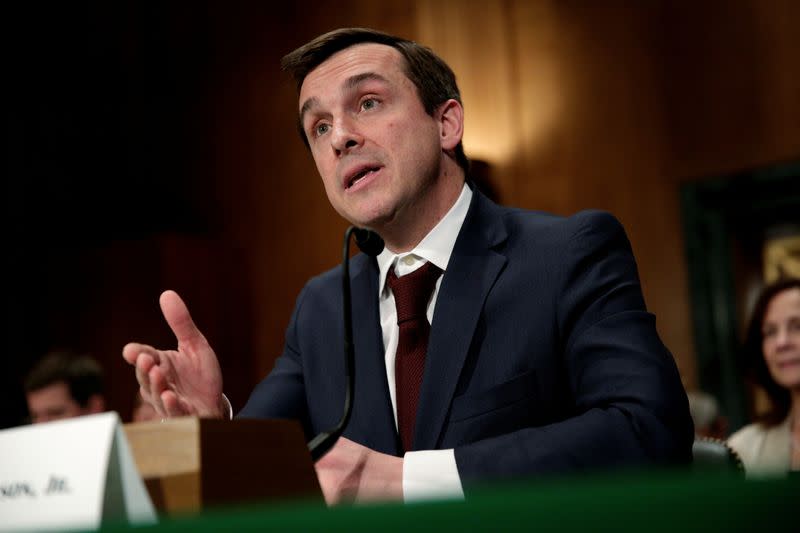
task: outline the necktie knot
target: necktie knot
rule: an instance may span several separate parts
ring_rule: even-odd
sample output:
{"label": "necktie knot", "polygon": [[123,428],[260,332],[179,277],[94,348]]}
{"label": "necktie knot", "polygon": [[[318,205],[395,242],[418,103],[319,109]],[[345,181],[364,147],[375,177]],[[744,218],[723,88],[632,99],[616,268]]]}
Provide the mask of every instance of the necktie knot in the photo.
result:
{"label": "necktie knot", "polygon": [[390,269],[387,281],[394,295],[398,321],[398,326],[407,321],[426,317],[427,305],[436,284],[438,278],[442,271],[431,262],[427,263],[413,272],[401,277],[396,276],[394,269]]}

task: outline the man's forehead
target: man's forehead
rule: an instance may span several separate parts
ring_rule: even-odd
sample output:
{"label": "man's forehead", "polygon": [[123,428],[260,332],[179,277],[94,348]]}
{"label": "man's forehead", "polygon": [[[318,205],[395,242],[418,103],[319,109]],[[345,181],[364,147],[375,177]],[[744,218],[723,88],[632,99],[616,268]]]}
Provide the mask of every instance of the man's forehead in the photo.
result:
{"label": "man's forehead", "polygon": [[47,398],[51,399],[56,398],[71,398],[69,386],[65,381],[60,380],[48,384],[42,387],[30,391],[28,396],[39,398]]}
{"label": "man's forehead", "polygon": [[[301,86],[299,94],[299,103],[304,107],[306,100],[318,98],[318,92],[323,90],[338,89],[340,85],[361,75],[363,79],[380,77],[387,79],[395,73],[405,74],[403,69],[404,63],[403,57],[399,51],[390,46],[377,43],[359,43],[339,51],[332,55],[308,73]],[[372,76],[362,76],[366,73],[372,74]]]}

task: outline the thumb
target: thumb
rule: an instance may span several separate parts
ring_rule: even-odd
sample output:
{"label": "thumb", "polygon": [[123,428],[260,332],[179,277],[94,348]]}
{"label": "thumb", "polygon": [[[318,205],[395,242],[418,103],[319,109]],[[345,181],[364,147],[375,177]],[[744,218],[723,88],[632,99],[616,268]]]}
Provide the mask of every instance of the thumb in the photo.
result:
{"label": "thumb", "polygon": [[164,317],[177,339],[179,344],[192,343],[205,340],[193,321],[186,305],[177,293],[171,290],[167,290],[162,293],[159,299],[160,306]]}

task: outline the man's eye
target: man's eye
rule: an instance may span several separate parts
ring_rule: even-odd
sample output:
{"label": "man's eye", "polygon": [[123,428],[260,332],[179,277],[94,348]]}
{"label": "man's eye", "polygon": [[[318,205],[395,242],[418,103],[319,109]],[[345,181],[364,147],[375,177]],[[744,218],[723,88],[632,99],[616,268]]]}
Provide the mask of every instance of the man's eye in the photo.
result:
{"label": "man's eye", "polygon": [[367,98],[361,102],[361,107],[363,110],[367,110],[372,109],[376,107],[378,103],[374,98]]}
{"label": "man's eye", "polygon": [[314,136],[318,137],[319,136],[324,134],[328,131],[330,126],[328,124],[322,123],[314,127]]}

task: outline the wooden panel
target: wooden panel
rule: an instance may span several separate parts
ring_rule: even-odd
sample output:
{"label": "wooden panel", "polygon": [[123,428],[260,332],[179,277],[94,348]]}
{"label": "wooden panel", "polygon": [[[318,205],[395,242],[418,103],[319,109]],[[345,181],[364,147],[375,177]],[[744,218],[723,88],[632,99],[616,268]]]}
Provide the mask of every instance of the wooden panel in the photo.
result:
{"label": "wooden panel", "polygon": [[[673,352],[684,375],[693,380],[692,349],[687,311],[685,271],[679,229],[676,185],[664,174],[666,147],[658,65],[652,61],[660,43],[658,10],[622,2],[597,3],[552,1],[510,1],[481,4],[448,0],[420,0],[419,21],[421,41],[428,42],[454,65],[464,96],[467,128],[466,147],[479,146],[478,153],[493,163],[492,174],[499,186],[503,203],[567,215],[588,207],[611,210],[626,227],[638,260],[646,301],[659,317],[658,329]],[[486,132],[495,144],[482,144],[480,138],[469,138],[469,131]],[[450,14],[445,31],[431,21],[443,19],[445,13]]]}
{"label": "wooden panel", "polygon": [[[488,3],[451,0],[418,0],[418,35],[454,66],[464,95],[467,130],[465,145],[490,161],[503,203],[567,214],[589,207],[606,209],[617,215],[626,227],[638,261],[646,302],[658,318],[657,327],[674,356],[689,388],[696,384],[693,337],[690,322],[687,275],[678,199],[679,182],[796,157],[800,152],[800,58],[800,4],[787,0],[768,2],[745,0],[684,3],[608,1],[604,2],[508,0]],[[486,132],[496,142],[482,144],[475,131]]]}
{"label": "wooden panel", "polygon": [[163,422],[144,422],[124,425],[124,430],[139,472],[144,480],[154,504],[159,511],[170,514],[175,513],[198,512],[202,509],[201,489],[200,432],[200,421],[196,418],[181,418]]}
{"label": "wooden panel", "polygon": [[169,514],[194,512],[214,506],[301,498],[322,501],[322,494],[299,423],[283,420],[241,420],[231,421],[211,420],[187,417],[158,422],[127,424],[124,428],[137,466],[159,511]]}

